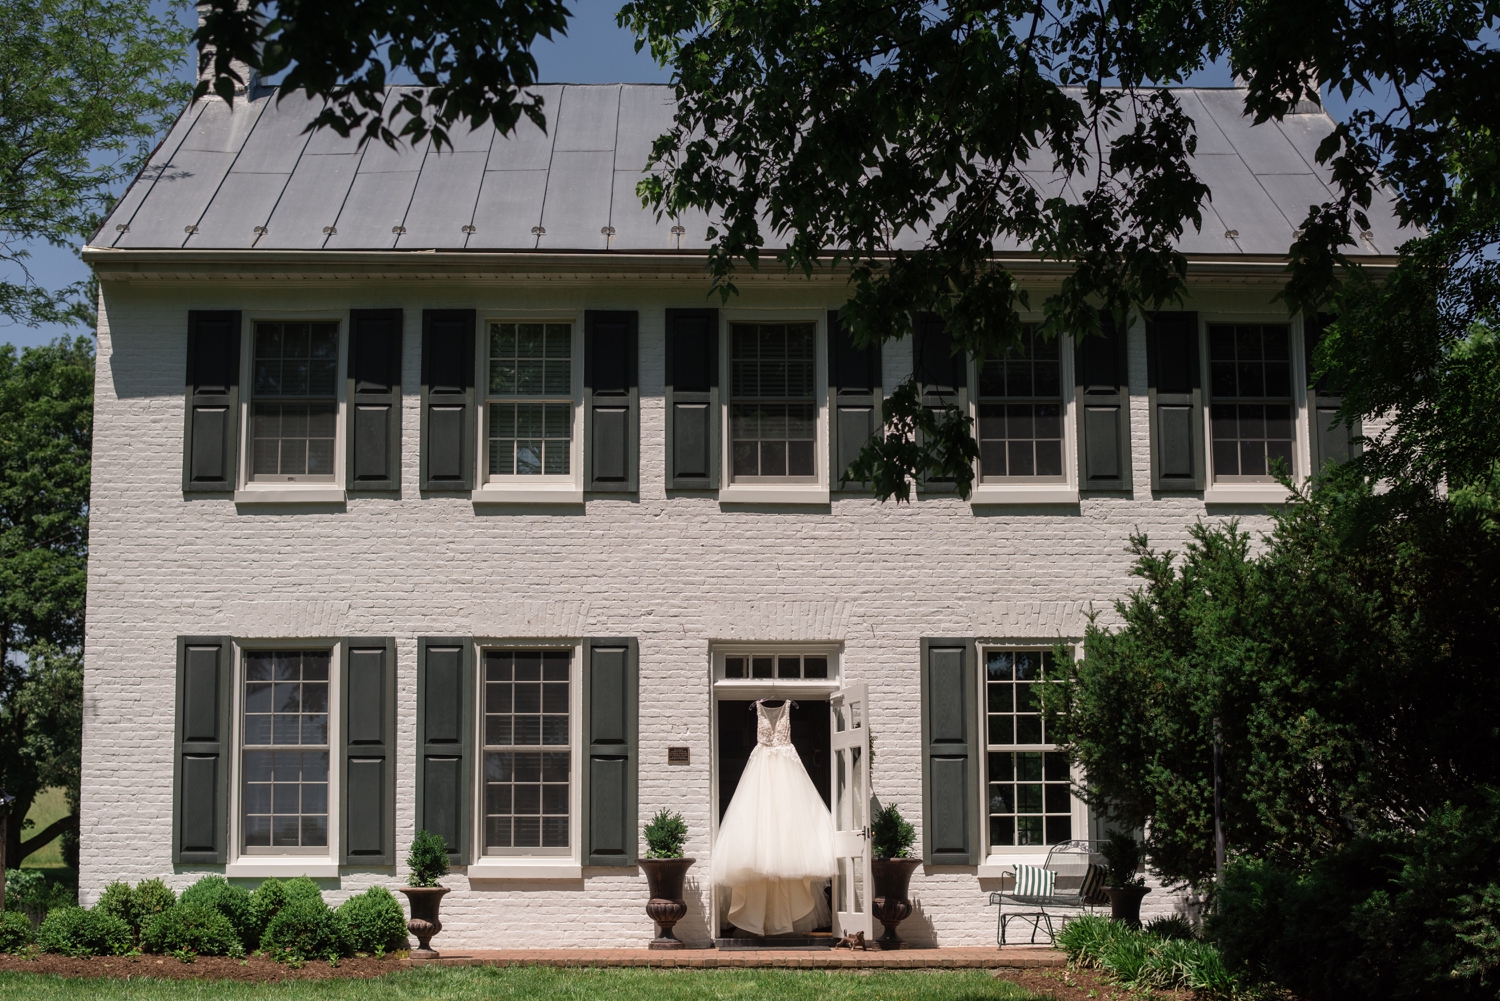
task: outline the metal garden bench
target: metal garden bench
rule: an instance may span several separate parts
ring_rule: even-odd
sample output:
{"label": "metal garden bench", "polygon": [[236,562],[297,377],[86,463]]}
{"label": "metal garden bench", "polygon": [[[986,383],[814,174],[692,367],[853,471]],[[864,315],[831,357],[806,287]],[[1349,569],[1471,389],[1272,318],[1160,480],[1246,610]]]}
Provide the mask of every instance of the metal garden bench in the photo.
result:
{"label": "metal garden bench", "polygon": [[[1092,841],[1068,841],[1052,845],[1042,866],[1016,865],[1002,873],[1002,880],[1010,879],[1011,889],[990,893],[989,904],[997,907],[997,945],[1005,946],[1007,921],[1020,918],[1032,924],[1030,943],[1034,944],[1041,925],[1046,925],[1050,942],[1054,936],[1051,914],[1056,911],[1089,911],[1108,902],[1102,891],[1106,870],[1103,856]],[[1013,910],[1005,911],[1008,903]]]}

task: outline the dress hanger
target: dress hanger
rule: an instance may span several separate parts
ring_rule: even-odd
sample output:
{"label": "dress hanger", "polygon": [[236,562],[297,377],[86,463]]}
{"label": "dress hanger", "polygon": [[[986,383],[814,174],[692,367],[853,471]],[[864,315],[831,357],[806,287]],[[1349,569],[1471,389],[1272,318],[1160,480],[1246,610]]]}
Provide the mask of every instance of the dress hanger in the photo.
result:
{"label": "dress hanger", "polygon": [[[756,705],[763,705],[769,701],[774,701],[774,699],[761,698],[754,701],[749,708],[752,712]],[[787,699],[782,699],[783,707],[768,707],[771,708],[781,708],[787,706],[797,707],[798,703],[793,700]]]}

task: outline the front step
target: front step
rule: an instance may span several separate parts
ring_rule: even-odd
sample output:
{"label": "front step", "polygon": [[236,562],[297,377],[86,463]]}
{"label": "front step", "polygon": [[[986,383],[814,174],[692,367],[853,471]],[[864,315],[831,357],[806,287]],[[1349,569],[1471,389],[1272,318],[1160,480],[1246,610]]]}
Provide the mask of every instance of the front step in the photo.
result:
{"label": "front step", "polygon": [[807,951],[830,950],[838,939],[830,933],[815,933],[774,936],[752,936],[746,935],[714,939],[716,948],[726,951],[755,951],[788,950]]}

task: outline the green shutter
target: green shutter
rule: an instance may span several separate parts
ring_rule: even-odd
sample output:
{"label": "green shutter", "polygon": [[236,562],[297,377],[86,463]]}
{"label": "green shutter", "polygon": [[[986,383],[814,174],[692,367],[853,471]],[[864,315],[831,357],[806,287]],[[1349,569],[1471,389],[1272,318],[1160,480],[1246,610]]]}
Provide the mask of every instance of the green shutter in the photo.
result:
{"label": "green shutter", "polygon": [[831,490],[868,491],[868,484],[863,481],[851,481],[845,485],[840,482],[842,476],[867,443],[881,427],[883,393],[880,349],[878,345],[856,346],[835,309],[828,312],[828,350]]}
{"label": "green shutter", "polygon": [[1082,490],[1130,490],[1131,479],[1126,335],[1107,314],[1102,319],[1102,335],[1080,337],[1075,349],[1075,406],[1078,414],[1079,482]]}
{"label": "green shutter", "polygon": [[1159,492],[1202,491],[1206,485],[1203,401],[1199,355],[1199,317],[1194,311],[1150,314],[1146,322],[1148,358],[1148,396],[1150,415],[1152,487]]}
{"label": "green shutter", "polygon": [[364,639],[354,638],[343,640],[342,674],[340,680],[342,736],[340,771],[342,779],[342,825],[343,865],[395,866],[395,736],[396,664],[394,640],[387,638]]}
{"label": "green shutter", "polygon": [[667,490],[713,490],[719,487],[720,441],[719,332],[718,311],[713,309],[666,310],[666,350],[665,381]]}
{"label": "green shutter", "polygon": [[186,413],[185,420],[183,492],[189,493],[233,491],[237,484],[240,337],[241,315],[239,311],[189,311],[185,390]]}
{"label": "green shutter", "polygon": [[475,344],[476,312],[472,310],[424,310],[423,317],[420,482],[424,491],[472,491],[477,430],[475,415]]}
{"label": "green shutter", "polygon": [[923,859],[927,865],[978,865],[981,853],[981,834],[979,770],[981,766],[978,733],[976,655],[973,639],[922,639],[921,644],[921,714],[923,757]]}
{"label": "green shutter", "polygon": [[586,311],[584,350],[585,490],[596,492],[634,492],[638,489],[639,417],[637,365],[638,315],[635,311],[623,312]]}
{"label": "green shutter", "polygon": [[1312,381],[1314,353],[1326,327],[1333,319],[1330,315],[1321,313],[1304,319],[1304,343],[1307,372],[1309,376],[1308,411],[1310,418],[1310,450],[1311,468],[1316,472],[1326,463],[1341,463],[1359,454],[1362,423],[1356,414],[1341,420],[1339,412],[1343,404],[1341,389],[1331,385],[1325,376]]}
{"label": "green shutter", "polygon": [[401,384],[403,317],[401,309],[351,310],[347,394],[349,407],[347,477],[349,491],[396,491],[400,490]]}
{"label": "green shutter", "polygon": [[633,866],[637,857],[637,807],[638,645],[634,638],[585,640],[582,672],[584,753],[582,798],[583,808],[584,865],[594,866]]}
{"label": "green shutter", "polygon": [[[953,341],[943,320],[934,313],[916,313],[913,318],[913,352],[914,374],[920,385],[923,403],[929,408],[938,409],[951,405],[967,416],[970,412],[970,397],[968,355],[962,350],[955,354]],[[918,485],[923,493],[953,493],[956,484],[950,479],[930,478]]]}
{"label": "green shutter", "polygon": [[176,727],[175,748],[173,862],[184,864],[224,864],[227,860],[230,758],[232,751],[230,710],[232,644],[226,637],[179,637],[177,643]]}
{"label": "green shutter", "polygon": [[470,638],[422,638],[418,641],[416,827],[442,835],[449,848],[450,865],[469,864],[472,805],[473,716],[475,686],[473,644]]}

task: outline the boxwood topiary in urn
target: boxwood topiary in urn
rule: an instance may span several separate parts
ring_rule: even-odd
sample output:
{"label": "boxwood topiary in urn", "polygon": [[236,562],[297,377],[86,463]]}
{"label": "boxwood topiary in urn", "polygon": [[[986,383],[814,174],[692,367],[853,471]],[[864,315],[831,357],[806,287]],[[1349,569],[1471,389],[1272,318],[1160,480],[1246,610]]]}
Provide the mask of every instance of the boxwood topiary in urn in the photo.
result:
{"label": "boxwood topiary in urn", "polygon": [[1137,873],[1141,860],[1140,846],[1132,835],[1117,831],[1111,833],[1100,848],[1108,866],[1107,885],[1104,890],[1111,902],[1111,919],[1136,927],[1140,927],[1140,909],[1143,897],[1151,891],[1144,884],[1144,879]]}
{"label": "boxwood topiary in urn", "polygon": [[659,935],[648,944],[650,949],[681,949],[686,945],[674,935],[673,927],[686,913],[683,886],[687,870],[696,860],[683,857],[683,847],[689,831],[680,813],[671,813],[663,807],[643,830],[648,849],[646,857],[638,862],[647,875],[650,898],[646,910],[659,927]]}
{"label": "boxwood topiary in urn", "polygon": [[417,831],[408,853],[409,885],[399,889],[408,897],[411,914],[407,927],[418,940],[419,946],[409,954],[415,959],[433,959],[440,955],[430,947],[430,939],[440,932],[442,927],[439,917],[440,900],[450,889],[438,884],[438,880],[449,873],[448,847],[441,836],[425,830]]}
{"label": "boxwood topiary in urn", "polygon": [[909,857],[915,838],[915,829],[901,814],[894,803],[875,811],[871,819],[872,874],[874,886],[874,897],[871,908],[872,915],[884,925],[885,930],[876,943],[881,949],[899,949],[904,947],[895,929],[912,913],[909,891],[910,876],[921,860]]}

